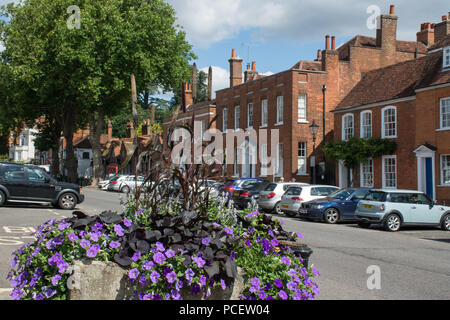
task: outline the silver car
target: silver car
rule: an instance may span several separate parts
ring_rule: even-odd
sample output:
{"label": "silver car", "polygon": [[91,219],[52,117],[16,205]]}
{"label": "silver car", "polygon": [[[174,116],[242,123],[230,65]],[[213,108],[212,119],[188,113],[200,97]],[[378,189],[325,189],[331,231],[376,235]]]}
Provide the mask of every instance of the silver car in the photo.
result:
{"label": "silver car", "polygon": [[305,186],[298,186],[290,187],[285,193],[282,197],[280,204],[282,212],[288,216],[294,216],[298,214],[300,207],[303,202],[307,202],[313,200],[324,198],[331,194],[339,189],[338,187],[326,185],[307,185]]}
{"label": "silver car", "polygon": [[[126,175],[124,176],[120,176],[112,179],[108,186],[108,191],[116,191],[124,193],[128,193],[133,190],[135,189],[136,183],[135,176],[133,175]],[[137,185],[139,187],[142,185],[145,180],[146,179],[142,176],[138,176]]]}
{"label": "silver car", "polygon": [[305,183],[287,182],[281,183],[283,182],[275,183],[275,182],[268,185],[264,190],[260,192],[260,196],[258,200],[258,204],[260,208],[264,211],[268,212],[272,212],[276,214],[281,214],[282,212],[280,202],[282,197],[287,189],[292,186],[304,186],[309,185]]}

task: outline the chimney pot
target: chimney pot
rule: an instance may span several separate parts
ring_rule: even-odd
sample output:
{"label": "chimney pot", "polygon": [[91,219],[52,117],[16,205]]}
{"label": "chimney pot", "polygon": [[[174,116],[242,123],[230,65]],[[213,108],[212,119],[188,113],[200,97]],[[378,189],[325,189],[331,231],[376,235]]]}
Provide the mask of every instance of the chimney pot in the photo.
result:
{"label": "chimney pot", "polygon": [[446,21],[448,17],[445,15],[443,16],[442,17],[442,21]]}
{"label": "chimney pot", "polygon": [[256,63],[254,60],[252,63],[252,71],[256,71]]}
{"label": "chimney pot", "polygon": [[335,50],[335,36],[332,36],[331,39],[331,50]]}
{"label": "chimney pot", "polygon": [[328,50],[330,49],[330,36],[328,35],[326,35],[325,40],[325,49]]}
{"label": "chimney pot", "polygon": [[320,48],[317,52],[317,60],[320,60],[321,58],[321,52]]}
{"label": "chimney pot", "polygon": [[232,58],[235,58],[236,56],[236,50],[234,49],[232,49]]}
{"label": "chimney pot", "polygon": [[390,5],[390,15],[394,15],[395,13],[395,5]]}
{"label": "chimney pot", "polygon": [[247,63],[247,70],[250,70],[250,63]]}

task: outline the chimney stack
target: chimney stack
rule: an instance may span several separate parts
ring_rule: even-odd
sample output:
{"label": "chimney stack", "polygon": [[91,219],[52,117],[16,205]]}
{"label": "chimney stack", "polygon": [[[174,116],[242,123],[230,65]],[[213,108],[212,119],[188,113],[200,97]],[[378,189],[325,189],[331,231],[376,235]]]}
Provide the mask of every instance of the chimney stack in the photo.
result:
{"label": "chimney stack", "polygon": [[126,138],[134,138],[134,131],[133,122],[128,122],[127,125],[126,134]]}
{"label": "chimney stack", "polygon": [[256,71],[256,63],[254,60],[252,63],[252,71]]}
{"label": "chimney stack", "polygon": [[377,46],[386,51],[395,52],[397,47],[397,40],[396,36],[397,30],[397,22],[398,18],[395,14],[394,6],[392,4],[390,7],[390,14],[386,15],[387,14],[382,14],[379,19],[380,23],[379,29],[377,29],[377,35],[376,40]]}
{"label": "chimney stack", "polygon": [[435,24],[434,33],[434,42],[437,43],[441,41],[449,35],[450,35],[450,12],[447,17],[447,15],[443,15],[442,17],[442,21],[438,23]]}
{"label": "chimney stack", "polygon": [[192,86],[191,90],[192,92],[192,96],[193,104],[196,100],[197,96],[197,68],[196,63],[193,64],[192,73]]}
{"label": "chimney stack", "polygon": [[325,50],[329,50],[330,48],[330,36],[328,35],[326,35],[325,40]]}
{"label": "chimney stack", "polygon": [[432,46],[435,42],[435,35],[434,24],[427,22],[425,23],[421,24],[421,28],[419,32],[417,34],[417,42],[421,42],[425,44],[427,46]]}
{"label": "chimney stack", "polygon": [[320,61],[321,60],[322,52],[320,49],[317,51],[317,57],[316,61]]}
{"label": "chimney stack", "polygon": [[232,56],[230,60],[229,58],[230,68],[230,87],[233,87],[237,85],[242,84],[242,59],[236,56],[236,50],[232,48]]}
{"label": "chimney stack", "polygon": [[186,107],[193,104],[193,101],[192,88],[190,83],[182,83],[182,108],[183,112],[186,112]]}
{"label": "chimney stack", "polygon": [[212,68],[210,65],[208,73],[208,100],[211,101],[212,99]]}
{"label": "chimney stack", "polygon": [[335,36],[332,36],[331,39],[331,50],[335,50]]}

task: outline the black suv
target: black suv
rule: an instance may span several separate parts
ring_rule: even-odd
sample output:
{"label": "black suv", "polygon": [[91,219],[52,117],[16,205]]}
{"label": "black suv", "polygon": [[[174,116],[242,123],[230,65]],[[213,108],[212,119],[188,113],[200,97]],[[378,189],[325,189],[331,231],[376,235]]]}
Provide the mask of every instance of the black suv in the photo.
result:
{"label": "black suv", "polygon": [[59,182],[53,178],[43,169],[39,167],[10,163],[0,163],[0,206],[4,204],[8,201],[15,202],[50,202],[53,206],[68,210],[72,210],[78,204],[84,201],[84,195],[81,194],[81,186],[74,184]]}

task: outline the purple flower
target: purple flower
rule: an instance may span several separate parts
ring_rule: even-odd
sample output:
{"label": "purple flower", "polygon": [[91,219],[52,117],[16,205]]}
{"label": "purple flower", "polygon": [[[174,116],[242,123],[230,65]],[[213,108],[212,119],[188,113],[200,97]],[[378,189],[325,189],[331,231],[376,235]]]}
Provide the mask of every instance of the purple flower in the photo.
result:
{"label": "purple flower", "polygon": [[289,266],[291,262],[291,260],[287,257],[282,257],[281,260],[282,263]]}
{"label": "purple flower", "polygon": [[236,255],[236,252],[233,252],[230,256],[231,259],[234,260]]}
{"label": "purple flower", "polygon": [[171,290],[171,296],[173,299],[174,300],[182,300],[182,298],[179,291],[177,290]]}
{"label": "purple flower", "polygon": [[262,300],[263,300],[265,299],[267,295],[264,290],[262,290],[258,293],[258,297]]}
{"label": "purple flower", "polygon": [[78,236],[73,232],[68,235],[68,239],[72,242],[74,242],[78,240]]}
{"label": "purple flower", "polygon": [[143,211],[144,212],[145,209],[141,209],[135,213],[136,216],[140,215]]}
{"label": "purple flower", "polygon": [[119,246],[119,242],[117,241],[111,241],[109,244],[109,246],[113,249],[118,248]]}
{"label": "purple flower", "polygon": [[278,294],[282,301],[283,300],[287,300],[288,298],[288,296],[286,292],[282,290],[280,290]]}
{"label": "purple flower", "polygon": [[167,279],[169,283],[173,283],[177,278],[177,277],[176,273],[172,271],[173,272],[168,273],[166,276]]}
{"label": "purple flower", "polygon": [[62,260],[63,261],[58,262],[57,265],[59,273],[63,274],[64,273],[65,273],[69,266],[68,263]]}
{"label": "purple flower", "polygon": [[234,235],[233,232],[233,230],[227,227],[225,228],[224,229],[225,233],[226,233],[232,236]]}
{"label": "purple flower", "polygon": [[203,268],[206,262],[205,260],[200,257],[195,257],[193,256],[191,257],[193,261],[197,264],[198,268]]}
{"label": "purple flower", "polygon": [[97,256],[98,250],[97,251],[96,247],[92,247],[87,250],[87,255],[89,258],[93,258]]}
{"label": "purple flower", "polygon": [[250,280],[250,281],[252,285],[253,286],[259,289],[260,285],[260,279],[256,277],[255,277]]}
{"label": "purple flower", "polygon": [[157,283],[159,278],[160,278],[161,275],[158,272],[154,271],[153,271],[150,276],[150,278],[153,283]]}
{"label": "purple flower", "polygon": [[125,226],[129,228],[132,224],[130,220],[126,219],[125,219],[122,221]]}
{"label": "purple flower", "polygon": [[208,237],[202,239],[202,244],[204,245],[208,245],[210,241]]}
{"label": "purple flower", "polygon": [[152,270],[154,266],[155,266],[153,262],[149,261],[145,261],[143,265],[142,264],[142,269],[148,271]]}
{"label": "purple flower", "polygon": [[57,274],[53,276],[51,281],[52,281],[53,286],[57,286],[60,280],[61,280],[61,276],[58,274]]}
{"label": "purple flower", "polygon": [[202,275],[199,280],[200,280],[200,284],[201,286],[205,286],[206,284],[207,279],[206,276]]}
{"label": "purple flower", "polygon": [[146,274],[142,274],[139,281],[140,285],[144,287],[149,283],[149,279],[148,281]]}
{"label": "purple flower", "polygon": [[183,285],[183,281],[178,281],[175,286],[175,287],[177,290],[181,290],[182,289],[184,284]]}
{"label": "purple flower", "polygon": [[278,246],[279,242],[277,239],[272,239],[271,241],[271,245],[275,247]]}
{"label": "purple flower", "polygon": [[318,270],[314,267],[312,267],[313,274],[317,277],[320,277],[320,274]]}
{"label": "purple flower", "polygon": [[195,274],[193,270],[191,269],[193,268],[190,268],[185,271],[185,276],[186,280],[190,283]]}
{"label": "purple flower", "polygon": [[139,261],[141,257],[141,253],[140,252],[136,252],[136,254],[135,252],[132,258],[132,261],[135,262]]}
{"label": "purple flower", "polygon": [[65,223],[61,223],[58,227],[58,229],[62,231],[63,230],[64,230],[70,226],[70,223],[64,222]]}
{"label": "purple flower", "polygon": [[100,222],[98,222],[93,226],[97,229],[95,230],[100,230],[104,227],[103,226]]}
{"label": "purple flower", "polygon": [[80,245],[82,248],[87,249],[89,248],[91,244],[89,240],[84,239],[80,241]]}
{"label": "purple flower", "polygon": [[222,290],[226,290],[226,284],[224,280],[222,278],[221,281],[220,280]]}
{"label": "purple flower", "polygon": [[155,244],[158,251],[163,252],[165,251],[164,245],[160,242],[156,242],[156,244]]}
{"label": "purple flower", "polygon": [[62,255],[58,253],[55,253],[52,257],[48,259],[48,264],[52,266],[54,266],[61,261],[62,261]]}
{"label": "purple flower", "polygon": [[128,274],[130,280],[135,280],[139,275],[139,270],[135,268],[133,269],[131,269]]}
{"label": "purple flower", "polygon": [[282,288],[283,286],[283,284],[281,280],[280,279],[276,279],[275,278],[274,283],[277,288]]}
{"label": "purple flower", "polygon": [[50,240],[46,242],[46,248],[50,250],[54,249],[55,248],[55,244],[54,244],[53,240]]}
{"label": "purple flower", "polygon": [[191,291],[194,295],[196,295],[200,293],[201,292],[201,288],[200,285],[196,284],[192,286]]}
{"label": "purple flower", "polygon": [[247,240],[246,245],[249,247],[251,247],[251,241],[249,240]]}
{"label": "purple flower", "polygon": [[289,281],[287,284],[287,288],[292,291],[296,291],[297,289],[297,283],[293,281]]}
{"label": "purple flower", "polygon": [[168,258],[171,258],[175,256],[175,251],[174,251],[171,249],[170,249],[165,252],[165,256]]}
{"label": "purple flower", "polygon": [[297,237],[299,238],[303,238],[303,235],[299,232],[297,232]]}
{"label": "purple flower", "polygon": [[308,273],[306,269],[305,268],[301,268],[300,272],[301,272],[302,277],[306,277]]}
{"label": "purple flower", "polygon": [[45,295],[48,299],[54,296],[57,292],[55,289],[50,288],[46,290],[44,294],[45,294]]}
{"label": "purple flower", "polygon": [[96,242],[96,240],[97,242],[99,238],[99,234],[95,232],[90,232],[89,235],[92,241]]}
{"label": "purple flower", "polygon": [[124,236],[123,230],[122,226],[118,225],[114,225],[114,230],[116,234],[120,237]]}
{"label": "purple flower", "polygon": [[159,264],[165,263],[163,262],[167,259],[166,258],[161,252],[157,252],[153,257],[153,261],[158,264],[161,265]]}
{"label": "purple flower", "polygon": [[19,289],[14,289],[11,294],[12,299],[15,300],[20,300],[21,296],[22,298],[23,292]]}

